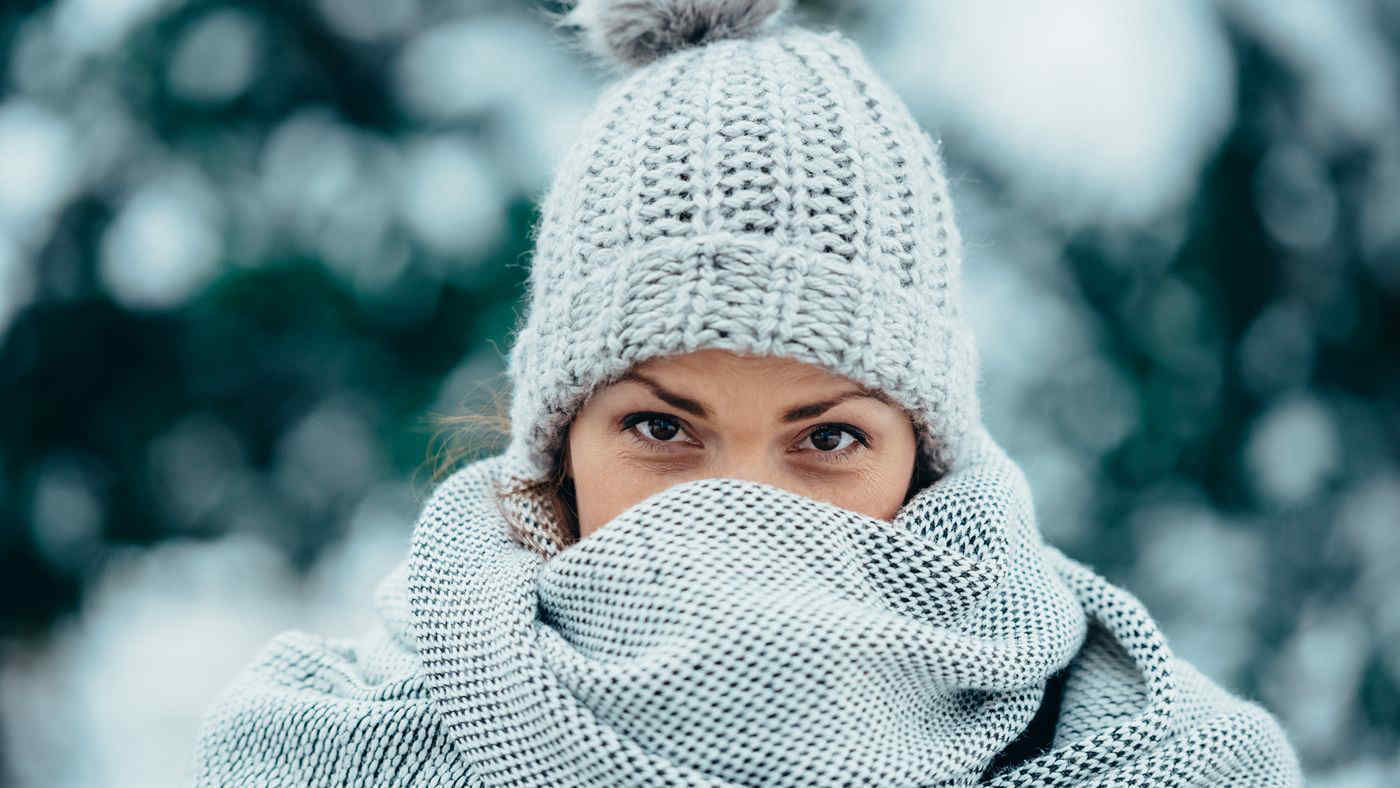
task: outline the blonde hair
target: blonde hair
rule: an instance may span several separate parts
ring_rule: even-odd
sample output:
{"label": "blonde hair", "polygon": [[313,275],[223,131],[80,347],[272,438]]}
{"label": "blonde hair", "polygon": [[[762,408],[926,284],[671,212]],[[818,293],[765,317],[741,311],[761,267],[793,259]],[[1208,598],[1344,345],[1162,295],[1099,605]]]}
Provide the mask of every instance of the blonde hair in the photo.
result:
{"label": "blonde hair", "polygon": [[[436,431],[427,448],[433,465],[431,481],[435,485],[468,462],[504,450],[511,433],[508,398],[500,387],[491,387],[489,402],[466,406],[455,414],[430,413],[427,418]],[[549,546],[539,545],[535,531],[517,518],[518,506],[502,506],[511,537],[521,544],[547,557],[578,540],[577,505],[573,482],[565,473],[566,441],[561,441],[554,454],[549,475],[545,478],[497,490],[498,503],[513,498],[522,501],[541,501],[551,508],[556,532],[548,536]],[[440,439],[440,449],[434,450],[432,445]],[[490,378],[479,385],[490,386]]]}

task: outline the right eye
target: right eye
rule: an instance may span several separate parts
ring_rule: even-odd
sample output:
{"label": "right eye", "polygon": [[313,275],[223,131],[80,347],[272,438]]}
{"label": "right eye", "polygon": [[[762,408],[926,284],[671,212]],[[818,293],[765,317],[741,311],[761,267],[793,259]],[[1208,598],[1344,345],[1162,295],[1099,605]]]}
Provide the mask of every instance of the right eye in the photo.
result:
{"label": "right eye", "polygon": [[673,440],[677,437],[685,434],[678,420],[668,415],[659,413],[634,413],[624,419],[624,427],[640,443],[650,448],[660,448],[657,444],[676,443],[684,443],[684,440]]}

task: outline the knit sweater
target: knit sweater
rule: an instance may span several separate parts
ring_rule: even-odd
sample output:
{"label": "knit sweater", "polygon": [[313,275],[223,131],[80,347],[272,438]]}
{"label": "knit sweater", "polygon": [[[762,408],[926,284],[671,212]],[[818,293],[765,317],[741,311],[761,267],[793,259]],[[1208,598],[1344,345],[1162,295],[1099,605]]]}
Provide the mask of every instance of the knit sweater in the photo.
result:
{"label": "knit sweater", "polygon": [[[629,508],[602,529],[548,561],[508,537],[505,516],[544,517],[539,501],[500,507],[494,483],[509,476],[504,457],[487,458],[459,470],[435,489],[418,521],[409,555],[376,590],[377,626],[356,640],[289,632],[275,638],[209,710],[197,751],[198,785],[550,786],[693,785],[1300,785],[1298,762],[1278,724],[1263,708],[1226,692],[1172,653],[1160,630],[1136,598],[1040,540],[1021,473],[983,433],[976,461],[919,492],[889,523],[758,483],[711,478],[676,485]],[[1048,751],[1003,756],[1045,708],[1047,686],[1059,694]]]}

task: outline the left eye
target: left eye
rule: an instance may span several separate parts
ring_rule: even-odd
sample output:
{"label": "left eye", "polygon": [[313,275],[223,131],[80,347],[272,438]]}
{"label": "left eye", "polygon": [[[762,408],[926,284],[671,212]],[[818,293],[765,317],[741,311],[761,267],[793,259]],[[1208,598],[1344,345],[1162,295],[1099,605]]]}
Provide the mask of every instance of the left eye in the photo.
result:
{"label": "left eye", "polygon": [[834,453],[849,447],[857,439],[850,431],[836,427],[822,427],[809,434],[805,441],[811,443],[813,448],[825,453]]}

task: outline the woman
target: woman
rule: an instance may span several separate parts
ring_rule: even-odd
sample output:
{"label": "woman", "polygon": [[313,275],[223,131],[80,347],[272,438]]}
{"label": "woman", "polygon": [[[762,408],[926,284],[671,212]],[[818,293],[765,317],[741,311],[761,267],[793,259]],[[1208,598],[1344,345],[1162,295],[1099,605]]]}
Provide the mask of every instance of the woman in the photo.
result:
{"label": "woman", "polygon": [[1298,762],[1276,722],[1262,708],[1229,695],[1176,657],[1137,600],[1041,542],[1024,477],[982,428],[975,395],[976,353],[959,305],[962,248],[938,149],[846,38],[784,24],[780,0],[617,0],[580,3],[563,21],[580,26],[591,49],[632,72],[607,89],[557,173],[538,226],[529,312],[511,347],[511,441],[505,452],[456,471],[435,490],[419,518],[408,559],[379,588],[383,626],[359,642],[288,633],[277,637],[210,711],[197,756],[201,784],[422,785],[1299,785]]}

